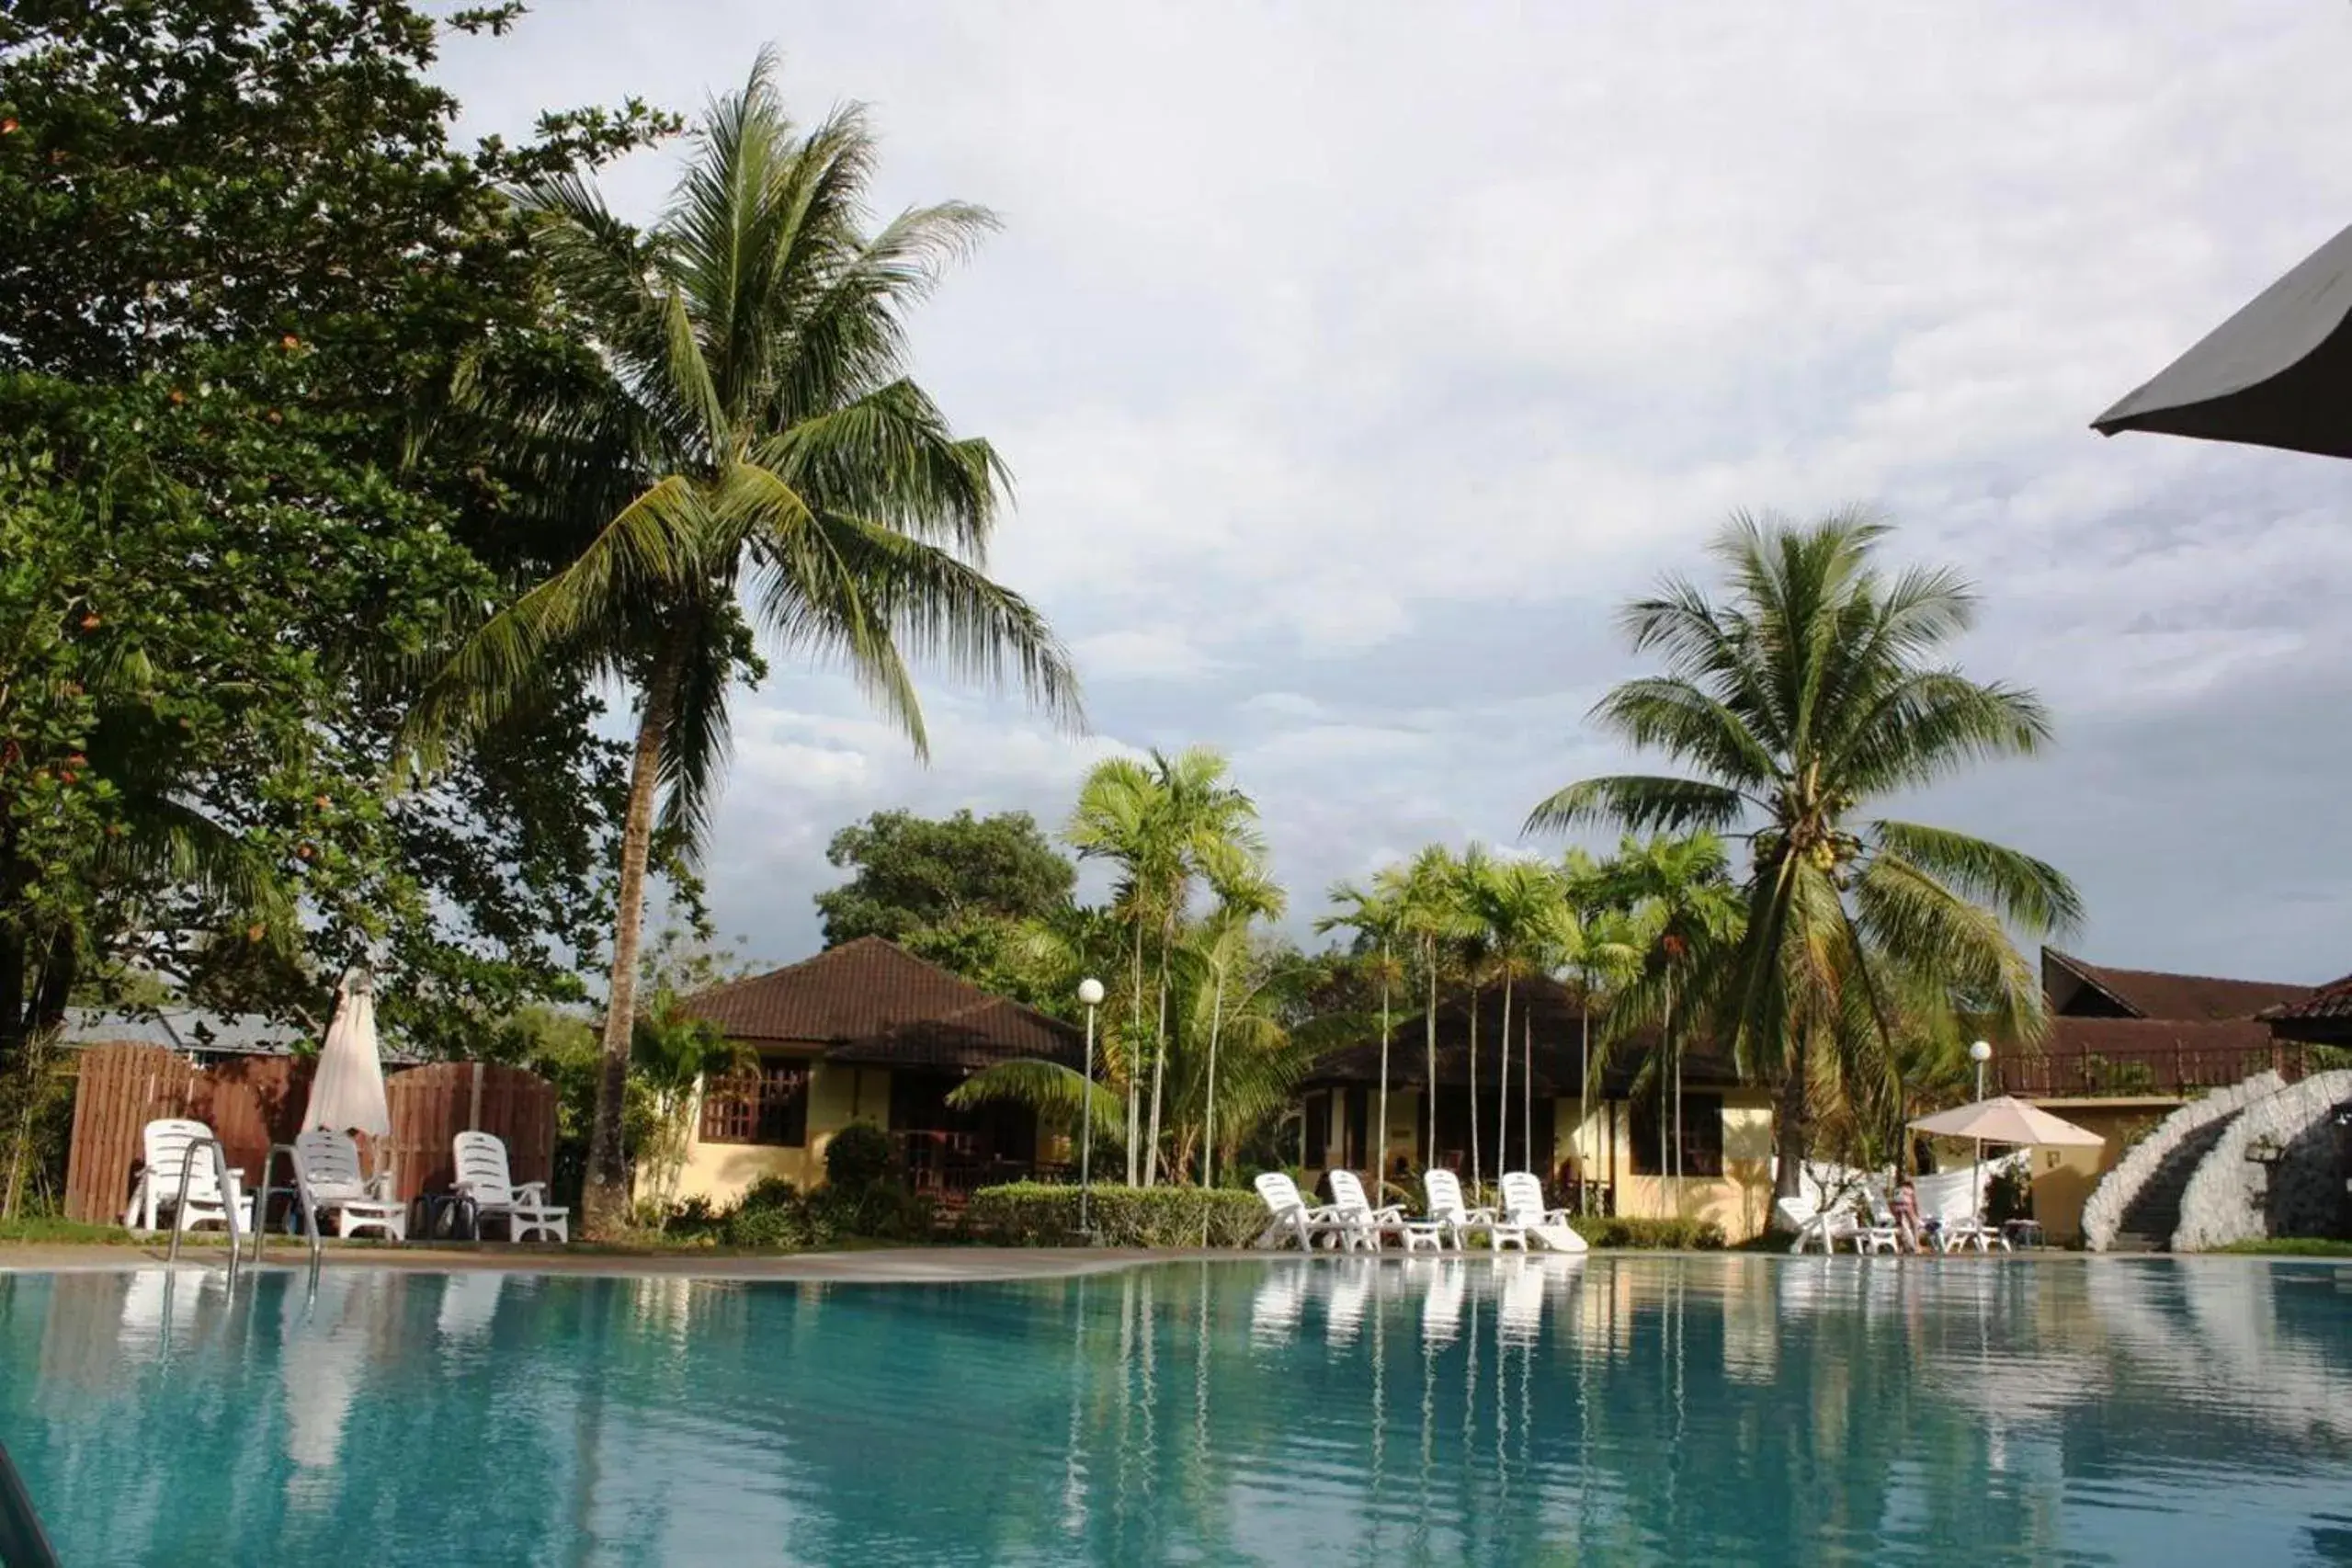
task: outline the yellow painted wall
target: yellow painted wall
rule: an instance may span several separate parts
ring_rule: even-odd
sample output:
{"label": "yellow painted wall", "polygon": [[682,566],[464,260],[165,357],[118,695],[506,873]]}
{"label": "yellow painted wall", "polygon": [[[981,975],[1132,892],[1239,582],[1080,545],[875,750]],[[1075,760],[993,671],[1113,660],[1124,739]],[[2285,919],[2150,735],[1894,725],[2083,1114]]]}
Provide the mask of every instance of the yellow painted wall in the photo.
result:
{"label": "yellow painted wall", "polygon": [[[1630,1105],[1619,1100],[1594,1106],[1584,1141],[1585,1169],[1606,1170],[1616,1189],[1616,1213],[1625,1217],[1709,1220],[1721,1227],[1728,1242],[1738,1243],[1760,1233],[1768,1223],[1771,1203],[1772,1098],[1764,1089],[1724,1090],[1723,1176],[1672,1178],[1633,1174]],[[1565,1101],[1567,1121],[1574,1122],[1574,1101]],[[1614,1128],[1614,1162],[1608,1162],[1610,1129]]]}
{"label": "yellow painted wall", "polygon": [[768,1176],[781,1176],[805,1190],[823,1184],[824,1177],[824,1150],[833,1134],[859,1119],[887,1127],[890,1109],[890,1074],[886,1069],[846,1067],[816,1062],[811,1068],[806,1143],[802,1148],[701,1142],[699,1136],[699,1115],[693,1119],[699,1133],[690,1143],[677,1191],[680,1199],[700,1197],[721,1207],[734,1202],[753,1182]]}
{"label": "yellow painted wall", "polygon": [[2099,1180],[2121,1160],[2130,1142],[2142,1131],[2177,1108],[2180,1100],[2150,1096],[2122,1099],[2038,1100],[2040,1108],[2106,1138],[2098,1148],[2040,1149],[2031,1152],[2033,1212],[2050,1244],[2062,1244],[2080,1241],[2083,1208]]}

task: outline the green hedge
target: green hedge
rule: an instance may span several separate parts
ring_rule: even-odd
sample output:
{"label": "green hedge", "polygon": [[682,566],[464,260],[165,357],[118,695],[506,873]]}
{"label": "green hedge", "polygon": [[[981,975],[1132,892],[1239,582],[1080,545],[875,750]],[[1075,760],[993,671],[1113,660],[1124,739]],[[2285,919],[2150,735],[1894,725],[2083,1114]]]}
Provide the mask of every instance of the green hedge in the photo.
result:
{"label": "green hedge", "polygon": [[[1091,1189],[1090,1221],[1101,1245],[1126,1247],[1201,1246],[1243,1247],[1262,1232],[1267,1221],[1265,1207],[1254,1192],[1181,1187],[1146,1188],[1098,1186]],[[979,1189],[971,1196],[966,1221],[977,1238],[1006,1245],[1078,1244],[1080,1188],[1067,1184],[1017,1183]]]}
{"label": "green hedge", "polygon": [[1726,1236],[1721,1225],[1711,1221],[1682,1219],[1585,1216],[1573,1220],[1572,1225],[1594,1248],[1717,1250],[1726,1247]]}

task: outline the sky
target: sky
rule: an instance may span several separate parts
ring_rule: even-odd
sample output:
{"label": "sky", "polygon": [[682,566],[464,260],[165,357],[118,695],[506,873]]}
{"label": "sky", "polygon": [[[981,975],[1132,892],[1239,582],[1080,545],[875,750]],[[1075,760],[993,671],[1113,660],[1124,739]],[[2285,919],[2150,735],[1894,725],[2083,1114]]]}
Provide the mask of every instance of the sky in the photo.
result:
{"label": "sky", "polygon": [[[754,957],[785,962],[812,950],[830,835],[875,810],[1023,809],[1058,828],[1086,767],[1105,755],[1210,744],[1256,800],[1301,937],[1329,886],[1437,840],[1556,854],[1519,824],[1554,788],[1596,773],[1642,767],[1585,720],[1608,686],[1652,668],[1623,648],[1613,615],[1670,571],[1708,578],[1707,543],[1732,512],[1869,507],[1896,526],[1890,555],[1957,566],[1980,586],[1983,615],[1956,654],[1969,674],[2031,686],[2054,711],[2058,742],[2045,756],[1983,766],[1890,810],[2033,851],[2076,879],[2088,920],[2062,945],[2097,962],[2317,983],[2352,968],[2352,466],[2295,454],[2089,431],[2086,424],[2352,219],[2352,5],[2100,4],[1283,4],[546,2],[506,41],[455,40],[440,68],[472,131],[524,132],[538,110],[637,96],[692,112],[774,44],[797,113],[862,101],[882,142],[878,210],[955,198],[991,206],[1004,226],[912,319],[917,373],[963,431],[995,442],[1017,482],[989,568],[1043,608],[1077,658],[1091,730],[1063,734],[1006,699],[927,679],[928,767],[835,676],[783,664],[736,704],[736,753],[707,869],[714,917]],[[650,218],[683,155],[673,147],[608,172],[614,206]]]}

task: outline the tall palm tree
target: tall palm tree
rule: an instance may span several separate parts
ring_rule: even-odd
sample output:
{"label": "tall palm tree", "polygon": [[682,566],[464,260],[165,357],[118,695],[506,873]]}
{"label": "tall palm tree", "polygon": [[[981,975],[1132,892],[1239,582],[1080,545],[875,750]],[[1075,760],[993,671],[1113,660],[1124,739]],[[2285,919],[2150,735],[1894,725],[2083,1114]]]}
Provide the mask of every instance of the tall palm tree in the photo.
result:
{"label": "tall palm tree", "polygon": [[1639,937],[1639,968],[1611,1015],[1612,1040],[1642,1022],[1654,1022],[1660,1028],[1655,1080],[1660,1100],[1661,1176],[1682,1177],[1683,1068],[1694,1000],[1736,940],[1743,911],[1721,839],[1704,831],[1677,837],[1626,838],[1615,858],[1600,869],[1596,879],[1605,897],[1628,914]]}
{"label": "tall palm tree", "polygon": [[1056,716],[1077,720],[1076,684],[1061,646],[1034,608],[985,575],[981,562],[1002,504],[1006,470],[986,442],[959,437],[908,370],[904,312],[994,222],[984,210],[957,203],[911,210],[869,231],[864,204],[877,150],[860,110],[843,108],[805,131],[786,114],[763,52],[742,90],[714,101],[696,127],[693,156],[662,217],[642,233],[617,219],[585,181],[554,176],[516,194],[561,298],[593,355],[593,370],[530,381],[484,369],[464,387],[472,410],[506,434],[540,485],[538,510],[585,533],[571,562],[467,638],[413,715],[406,751],[421,771],[456,738],[496,719],[552,666],[585,667],[631,685],[638,694],[599,1091],[583,1210],[590,1233],[611,1230],[626,1209],[619,1119],[633,1017],[643,889],[661,794],[663,825],[689,855],[706,837],[729,744],[728,698],[738,676],[757,673],[760,634],[792,658],[843,665],[924,756],[928,745],[908,659],[927,657],[991,684],[1009,678]]}
{"label": "tall palm tree", "polygon": [[[1587,1126],[1594,1068],[1592,1019],[1596,1006],[1640,971],[1642,934],[1631,916],[1613,903],[1599,865],[1582,848],[1571,848],[1562,862],[1562,890],[1574,923],[1574,943],[1560,953],[1560,964],[1576,976],[1579,990],[1580,1052],[1577,1128],[1582,1138]],[[1589,1211],[1590,1177],[1585,1172],[1579,1202]]]}
{"label": "tall palm tree", "polygon": [[[1515,859],[1487,861],[1484,874],[1470,887],[1473,917],[1483,928],[1485,945],[1503,983],[1501,1072],[1498,1075],[1496,1132],[1498,1170],[1507,1166],[1511,1028],[1515,984],[1521,977],[1549,972],[1576,946],[1577,931],[1560,875],[1543,862]],[[1533,1147],[1532,1028],[1527,1033],[1520,1084],[1522,1146],[1530,1160]]]}
{"label": "tall palm tree", "polygon": [[[1472,842],[1455,864],[1449,893],[1452,903],[1451,926],[1468,994],[1467,1036],[1467,1080],[1469,1150],[1472,1190],[1483,1183],[1477,1075],[1480,1011],[1483,984],[1494,969],[1496,957],[1489,928],[1482,917],[1483,891],[1494,869],[1494,859],[1483,846]],[[1507,1055],[1507,1027],[1503,1043]]]}
{"label": "tall palm tree", "polygon": [[1141,1171],[1141,1063],[1152,1027],[1145,1022],[1144,950],[1147,932],[1156,922],[1155,906],[1177,874],[1178,856],[1165,831],[1165,815],[1153,772],[1133,758],[1113,757],[1097,764],[1085,777],[1063,837],[1083,858],[1105,858],[1119,869],[1113,891],[1112,914],[1127,927],[1129,975],[1124,994],[1123,1021],[1117,1036],[1125,1062],[1125,1137],[1127,1185],[1136,1186]]}
{"label": "tall palm tree", "polygon": [[1876,960],[1889,957],[1940,976],[1947,988],[2029,1037],[2040,1027],[2040,987],[2004,925],[2037,934],[2066,928],[2080,916],[2077,894],[2060,871],[2032,857],[1949,829],[1858,814],[1868,801],[1936,782],[1981,758],[2036,753],[2051,737],[2047,712],[2028,690],[1970,680],[1937,656],[1974,620],[1976,596],[1955,572],[1933,567],[1884,571],[1873,556],[1887,529],[1853,512],[1805,524],[1735,517],[1713,547],[1730,574],[1731,596],[1721,604],[1679,577],[1619,618],[1634,651],[1663,655],[1666,673],[1618,686],[1594,710],[1602,724],[1636,748],[1661,750],[1687,770],[1679,776],[1609,776],[1568,786],[1536,807],[1530,829],[1610,821],[1634,831],[1740,831],[1750,847],[1744,935],[1724,973],[1722,1021],[1742,1069],[1779,1079],[1778,1192],[1793,1196],[1806,1146],[1807,1084],[1813,1049],[1864,1021],[1884,1056],[1893,1053]]}
{"label": "tall palm tree", "polygon": [[1458,862],[1443,846],[1430,844],[1418,852],[1410,862],[1385,869],[1375,881],[1383,896],[1394,900],[1399,929],[1410,944],[1420,969],[1425,989],[1426,1011],[1427,1163],[1435,1165],[1437,1155],[1437,1012],[1439,981],[1461,929],[1460,907],[1455,892],[1459,880]]}
{"label": "tall palm tree", "polygon": [[1253,854],[1224,858],[1209,871],[1210,883],[1217,902],[1202,933],[1206,959],[1214,979],[1210,1004],[1204,1113],[1202,1186],[1214,1185],[1218,1052],[1226,1008],[1226,983],[1236,960],[1246,958],[1255,921],[1279,918],[1287,906],[1287,896]]}
{"label": "tall palm tree", "polygon": [[[1085,858],[1107,858],[1121,868],[1118,906],[1133,926],[1133,995],[1141,1005],[1145,932],[1154,930],[1158,944],[1158,979],[1153,1010],[1149,1124],[1141,1130],[1142,1186],[1154,1185],[1159,1168],[1168,1034],[1169,969],[1183,915],[1196,880],[1236,875],[1264,851],[1251,799],[1227,782],[1228,763],[1211,748],[1195,746],[1173,756],[1154,750],[1147,764],[1122,758],[1108,759],[1090,772],[1063,837]],[[1141,1111],[1137,1083],[1130,1077],[1130,1146],[1135,1145]]]}
{"label": "tall palm tree", "polygon": [[1365,888],[1346,881],[1334,885],[1326,895],[1336,909],[1315,922],[1314,928],[1319,935],[1345,928],[1354,934],[1362,961],[1379,987],[1381,999],[1380,1060],[1371,1138],[1368,1140],[1370,1169],[1366,1175],[1372,1192],[1379,1193],[1385,1176],[1388,1128],[1386,1110],[1389,1085],[1392,988],[1403,976],[1395,951],[1406,939],[1401,890],[1392,880],[1380,878]]}

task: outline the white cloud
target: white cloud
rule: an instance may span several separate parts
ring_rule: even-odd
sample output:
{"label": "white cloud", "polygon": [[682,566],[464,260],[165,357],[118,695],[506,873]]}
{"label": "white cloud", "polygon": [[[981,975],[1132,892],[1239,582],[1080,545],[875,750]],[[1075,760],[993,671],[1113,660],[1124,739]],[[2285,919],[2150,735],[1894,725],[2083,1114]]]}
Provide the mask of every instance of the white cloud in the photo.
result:
{"label": "white cloud", "polygon": [[[1705,571],[1698,547],[1728,509],[1876,502],[1902,523],[1901,554],[1960,563],[1987,594],[1970,667],[2040,687],[2058,712],[2062,760],[2008,768],[1959,803],[2002,818],[2084,878],[2095,908],[2087,947],[2120,961],[2344,968],[2339,942],[2352,894],[2312,892],[2246,841],[2302,799],[2282,758],[2210,738],[2271,693],[2296,694],[2274,722],[2337,778],[2352,559],[2339,468],[2304,459],[2087,433],[2085,423],[2352,216],[2352,100],[2341,92],[2352,21],[2344,6],[1983,4],[1273,8],[1156,4],[630,6],[608,0],[528,21],[519,46],[457,45],[448,74],[483,129],[521,130],[539,108],[637,93],[689,107],[778,38],[796,102],[869,99],[884,141],[882,205],[955,195],[998,205],[1008,226],[914,324],[925,378],[960,423],[999,442],[1021,481],[993,567],[1046,608],[1080,657],[1097,725],[1136,744],[1227,740],[1301,893],[1432,835],[1509,842],[1528,803],[1571,776],[1624,762],[1580,723],[1594,695],[1634,668],[1608,631],[1612,606],[1666,570]],[[1085,763],[1112,744],[1056,737],[1007,707],[949,700],[928,772],[838,687],[785,671],[751,704],[723,827],[722,915],[801,933],[827,832],[881,805],[1024,804],[1057,821]],[[2215,758],[2164,800],[2171,818],[2081,811],[2081,790],[2136,788],[2151,752]],[[2162,881],[2142,835],[2239,847]],[[615,184],[641,210],[660,193],[664,162],[645,159]],[[2352,825],[2335,812],[2307,859],[2352,858]],[[2268,890],[2306,901],[2294,923],[2258,914]]]}

